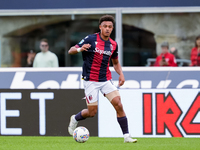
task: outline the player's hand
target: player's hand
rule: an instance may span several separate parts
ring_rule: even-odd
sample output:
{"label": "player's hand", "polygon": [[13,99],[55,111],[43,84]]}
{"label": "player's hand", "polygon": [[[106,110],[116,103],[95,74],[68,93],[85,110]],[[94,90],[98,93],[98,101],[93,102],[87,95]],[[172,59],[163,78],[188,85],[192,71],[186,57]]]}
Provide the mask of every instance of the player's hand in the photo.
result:
{"label": "player's hand", "polygon": [[81,48],[81,52],[84,51],[88,51],[88,49],[92,46],[89,44],[84,44]]}
{"label": "player's hand", "polygon": [[124,75],[122,74],[120,74],[119,79],[119,84],[118,85],[119,87],[123,85],[125,81]]}

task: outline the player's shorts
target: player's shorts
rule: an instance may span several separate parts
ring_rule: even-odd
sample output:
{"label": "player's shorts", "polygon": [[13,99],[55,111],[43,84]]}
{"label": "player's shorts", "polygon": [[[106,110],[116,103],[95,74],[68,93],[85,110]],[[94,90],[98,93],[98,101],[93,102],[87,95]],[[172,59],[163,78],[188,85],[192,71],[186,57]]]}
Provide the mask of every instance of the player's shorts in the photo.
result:
{"label": "player's shorts", "polygon": [[[95,105],[99,104],[97,103],[99,96],[99,91],[101,91],[101,92],[104,96],[108,95],[109,97],[106,97],[111,101],[113,97],[114,99],[114,96],[119,96],[119,93],[117,87],[114,85],[113,84],[111,80],[103,82],[86,81],[83,81],[85,92],[86,99],[87,105]],[[110,93],[112,93],[114,94],[110,94],[110,97],[109,94]]]}

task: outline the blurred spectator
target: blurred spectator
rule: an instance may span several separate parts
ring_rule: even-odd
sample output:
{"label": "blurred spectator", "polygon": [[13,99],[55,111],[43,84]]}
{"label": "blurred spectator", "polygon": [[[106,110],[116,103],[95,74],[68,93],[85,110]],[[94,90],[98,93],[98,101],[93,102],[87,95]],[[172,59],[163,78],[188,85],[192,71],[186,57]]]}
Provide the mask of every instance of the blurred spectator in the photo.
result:
{"label": "blurred spectator", "polygon": [[40,43],[40,46],[41,52],[37,53],[33,63],[33,67],[59,67],[58,63],[58,59],[56,55],[53,53],[49,51],[49,49],[48,40],[46,39],[42,39]]}
{"label": "blurred spectator", "polygon": [[178,54],[178,50],[174,47],[173,46],[170,50],[170,53],[174,55],[176,59],[178,67],[179,66],[188,66],[191,65],[187,62],[185,62],[185,60],[180,58]]}
{"label": "blurred spectator", "polygon": [[155,66],[177,66],[175,58],[173,54],[169,53],[169,46],[168,42],[164,42],[161,44],[162,52],[158,57],[157,55],[156,61],[154,65]]}
{"label": "blurred spectator", "polygon": [[195,47],[193,49],[192,47],[191,54],[191,66],[200,66],[200,35],[196,37],[195,43]]}
{"label": "blurred spectator", "polygon": [[34,50],[30,50],[27,55],[27,62],[26,67],[33,67],[33,62],[36,54]]}
{"label": "blurred spectator", "polygon": [[174,47],[173,46],[170,50],[170,53],[174,55],[176,59],[180,59],[180,57],[178,55],[178,50]]}

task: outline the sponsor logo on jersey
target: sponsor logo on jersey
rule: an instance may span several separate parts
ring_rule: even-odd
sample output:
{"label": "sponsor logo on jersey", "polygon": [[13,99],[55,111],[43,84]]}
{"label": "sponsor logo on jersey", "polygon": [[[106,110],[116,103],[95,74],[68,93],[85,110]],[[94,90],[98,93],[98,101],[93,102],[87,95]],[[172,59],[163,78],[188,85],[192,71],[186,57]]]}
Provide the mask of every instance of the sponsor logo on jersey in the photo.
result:
{"label": "sponsor logo on jersey", "polygon": [[99,48],[95,48],[94,52],[97,53],[99,53],[101,55],[102,54],[110,56],[112,55],[111,51],[100,50]]}

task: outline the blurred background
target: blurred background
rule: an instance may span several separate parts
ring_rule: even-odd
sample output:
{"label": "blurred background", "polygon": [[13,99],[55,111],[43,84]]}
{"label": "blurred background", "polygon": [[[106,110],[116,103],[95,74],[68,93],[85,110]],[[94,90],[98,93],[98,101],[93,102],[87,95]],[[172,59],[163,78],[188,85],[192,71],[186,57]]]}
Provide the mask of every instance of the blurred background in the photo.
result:
{"label": "blurred background", "polygon": [[59,67],[72,66],[82,66],[82,61],[81,54],[74,56],[69,56],[67,53],[70,47],[74,45],[87,35],[95,32],[99,32],[98,23],[99,18],[105,14],[110,14],[116,17],[116,25],[111,37],[117,40],[120,48],[120,60],[123,66],[147,66],[147,58],[156,58],[157,55],[161,53],[161,43],[164,41],[168,41],[170,46],[178,49],[179,56],[183,59],[190,59],[190,53],[195,41],[196,36],[200,34],[200,11],[199,2],[195,1],[191,3],[185,1],[166,1],[158,2],[154,0],[150,3],[143,3],[127,0],[123,3],[118,1],[116,3],[112,4],[104,0],[101,2],[90,0],[86,2],[77,1],[69,2],[61,0],[57,2],[49,2],[45,0],[37,3],[29,3],[23,0],[16,2],[12,1],[8,2],[1,2],[0,11],[0,33],[1,67],[22,67],[26,66],[27,53],[33,48],[36,52],[40,52],[39,45],[41,38],[47,38],[49,42],[50,50],[56,54],[59,60]]}
{"label": "blurred background", "polygon": [[[102,15],[109,14],[115,17],[115,23],[111,38],[117,41],[119,49],[119,60],[122,65],[126,82],[119,90],[128,116],[132,135],[139,137],[200,137],[200,111],[199,95],[200,83],[200,67],[143,67],[146,66],[151,66],[157,57],[161,56],[163,41],[169,50],[173,47],[178,50],[179,62],[188,66],[190,65],[191,53],[191,49],[194,48],[194,61],[199,62],[192,66],[200,66],[200,1],[194,0],[164,0],[160,1],[156,0],[142,0],[138,1],[130,0],[119,0],[111,1],[103,0],[99,1],[95,0],[75,0],[71,1],[63,0],[37,0],[33,1],[29,0],[10,0],[8,1],[0,1],[0,96],[0,135],[29,135],[36,136],[40,135],[57,136],[68,136],[67,127],[69,123],[69,117],[73,114],[86,107],[85,101],[81,100],[84,96],[83,85],[83,81],[81,75],[82,58],[81,53],[74,55],[68,55],[68,50],[73,46],[80,42],[85,36],[99,31],[99,19]],[[79,125],[87,126],[91,133],[91,136],[110,137],[120,137],[122,135],[116,120],[114,109],[108,105],[104,97],[100,95],[98,116]],[[46,47],[49,45],[49,50],[54,53],[58,58],[60,68],[27,68],[27,58],[31,55],[31,59],[36,56],[29,53],[37,53],[41,52],[40,42],[42,38],[47,38]],[[111,66],[113,83],[117,86],[119,76]],[[199,45],[195,46],[195,41],[199,41]],[[170,54],[173,62],[175,57]],[[160,101],[164,104],[157,105]],[[108,110],[105,106],[109,106]],[[198,40],[195,39],[199,36]]]}

